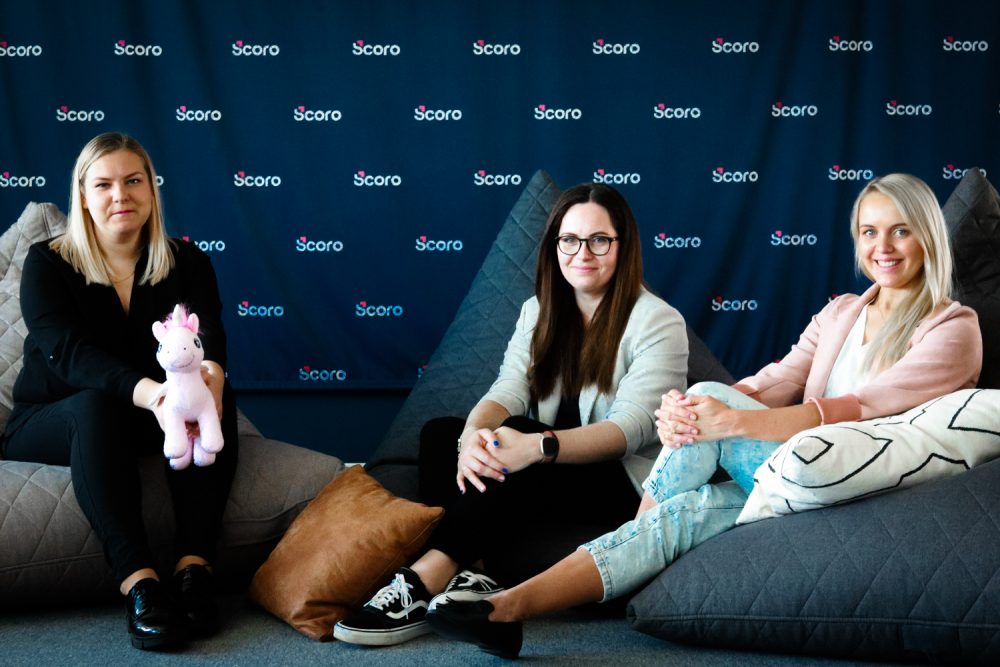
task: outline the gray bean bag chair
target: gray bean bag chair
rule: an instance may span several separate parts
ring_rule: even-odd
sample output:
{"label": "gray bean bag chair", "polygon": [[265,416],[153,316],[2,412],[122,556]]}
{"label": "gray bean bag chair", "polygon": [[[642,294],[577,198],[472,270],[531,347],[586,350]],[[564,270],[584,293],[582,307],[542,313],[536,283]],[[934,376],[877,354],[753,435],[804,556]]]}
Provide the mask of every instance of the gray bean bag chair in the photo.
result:
{"label": "gray bean bag chair", "polygon": [[[77,603],[118,596],[100,544],[74,498],[68,467],[0,460],[0,609],[21,609],[31,606]],[[228,590],[243,589],[298,513],[344,467],[340,459],[265,438],[241,413],[239,422],[240,460],[227,508],[216,569],[220,585]],[[30,203],[18,220],[0,238],[0,430],[10,413],[12,387],[21,366],[25,328],[20,312],[19,287],[22,261],[31,243],[56,235],[65,228],[65,217],[54,205]],[[174,526],[162,463],[155,455],[143,462],[143,509],[151,546],[159,553],[167,553]]]}

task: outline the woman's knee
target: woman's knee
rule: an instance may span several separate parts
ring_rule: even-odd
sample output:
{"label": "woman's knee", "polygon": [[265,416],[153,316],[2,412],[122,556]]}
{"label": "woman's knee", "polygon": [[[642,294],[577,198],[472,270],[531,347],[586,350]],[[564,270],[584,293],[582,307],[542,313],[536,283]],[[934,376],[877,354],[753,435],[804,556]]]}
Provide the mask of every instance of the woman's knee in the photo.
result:
{"label": "woman's knee", "polygon": [[728,385],[714,381],[703,381],[695,384],[688,388],[685,394],[689,395],[710,396],[716,398],[729,394],[733,389]]}
{"label": "woman's knee", "polygon": [[707,396],[716,399],[732,408],[739,409],[762,409],[766,406],[729,385],[713,381],[698,382],[686,391],[687,395]]}

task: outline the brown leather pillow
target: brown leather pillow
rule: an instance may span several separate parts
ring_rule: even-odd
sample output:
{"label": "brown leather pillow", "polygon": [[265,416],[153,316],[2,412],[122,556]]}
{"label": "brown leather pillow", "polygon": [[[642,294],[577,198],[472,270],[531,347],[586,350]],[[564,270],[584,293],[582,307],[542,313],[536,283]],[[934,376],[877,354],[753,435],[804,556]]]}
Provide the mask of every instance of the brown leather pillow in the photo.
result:
{"label": "brown leather pillow", "polygon": [[254,576],[249,595],[263,607],[312,639],[323,641],[332,639],[333,626],[350,610],[359,608],[419,551],[443,514],[444,509],[430,507],[393,496],[359,466],[354,466],[338,476],[326,486],[294,521],[283,538]]}

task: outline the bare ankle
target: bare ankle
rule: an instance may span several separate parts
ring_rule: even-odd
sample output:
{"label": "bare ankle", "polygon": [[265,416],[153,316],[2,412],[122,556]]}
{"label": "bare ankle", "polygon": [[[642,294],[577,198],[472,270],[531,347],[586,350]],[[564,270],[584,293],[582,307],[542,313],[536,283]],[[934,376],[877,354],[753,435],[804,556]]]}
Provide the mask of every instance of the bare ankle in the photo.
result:
{"label": "bare ankle", "polygon": [[517,606],[515,596],[511,594],[511,591],[504,591],[488,598],[488,600],[494,607],[494,611],[490,613],[489,620],[497,622],[511,622],[520,620],[516,611]]}
{"label": "bare ankle", "polygon": [[143,568],[136,571],[124,579],[120,585],[120,592],[124,595],[128,595],[135,584],[144,579],[150,578],[158,580],[159,578],[154,570],[150,568]]}

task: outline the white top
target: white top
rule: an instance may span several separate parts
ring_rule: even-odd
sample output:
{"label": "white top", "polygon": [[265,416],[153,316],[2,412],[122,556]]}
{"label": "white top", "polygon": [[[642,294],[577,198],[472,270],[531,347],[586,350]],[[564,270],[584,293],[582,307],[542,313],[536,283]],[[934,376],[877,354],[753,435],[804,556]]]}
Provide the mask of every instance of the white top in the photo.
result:
{"label": "white top", "polygon": [[[600,394],[596,385],[582,386],[579,397],[580,424],[586,425],[606,420],[616,424],[625,435],[626,449],[623,464],[637,490],[641,493],[641,483],[649,473],[662,447],[656,434],[654,410],[660,407],[661,395],[674,388],[685,391],[688,362],[688,345],[685,321],[679,312],[644,288],[633,308],[618,347],[610,394]],[[483,399],[499,403],[512,415],[528,415],[532,409],[528,373],[532,338],[539,311],[537,299],[533,296],[524,303],[512,337],[509,342],[498,377]],[[553,424],[562,397],[559,381],[551,395],[537,401],[537,414],[530,414],[543,423]]]}
{"label": "white top", "polygon": [[863,342],[867,319],[867,306],[862,308],[842,347],[834,365],[831,370],[824,393],[824,397],[829,398],[837,397],[849,394],[856,394],[858,389],[867,383],[868,373],[861,366],[868,346]]}

